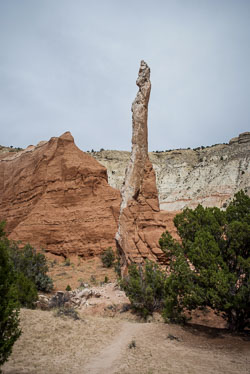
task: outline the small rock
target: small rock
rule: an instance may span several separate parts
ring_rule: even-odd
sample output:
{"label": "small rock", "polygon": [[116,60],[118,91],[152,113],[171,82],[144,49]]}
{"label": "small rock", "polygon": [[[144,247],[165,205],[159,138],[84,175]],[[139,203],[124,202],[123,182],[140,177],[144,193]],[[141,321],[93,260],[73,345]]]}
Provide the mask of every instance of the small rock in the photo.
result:
{"label": "small rock", "polygon": [[80,298],[88,298],[92,295],[92,291],[89,289],[87,288],[83,290],[76,295]]}
{"label": "small rock", "polygon": [[40,302],[42,301],[37,301],[35,304],[36,308],[43,310],[48,310],[50,309],[49,304],[50,303]]}
{"label": "small rock", "polygon": [[101,297],[101,293],[97,291],[94,291],[93,294],[94,297],[99,298]]}
{"label": "small rock", "polygon": [[181,340],[177,337],[171,334],[168,334],[167,339],[179,341]]}
{"label": "small rock", "polygon": [[70,301],[75,304],[78,305],[82,304],[81,303],[81,300],[77,298],[72,298]]}
{"label": "small rock", "polygon": [[38,296],[38,300],[42,302],[48,303],[49,301],[49,300],[45,295],[39,294]]}
{"label": "small rock", "polygon": [[56,294],[58,296],[63,296],[64,295],[64,291],[57,291]]}
{"label": "small rock", "polygon": [[86,305],[87,301],[86,303],[86,299],[82,299],[80,306],[80,307],[84,307],[82,306]]}

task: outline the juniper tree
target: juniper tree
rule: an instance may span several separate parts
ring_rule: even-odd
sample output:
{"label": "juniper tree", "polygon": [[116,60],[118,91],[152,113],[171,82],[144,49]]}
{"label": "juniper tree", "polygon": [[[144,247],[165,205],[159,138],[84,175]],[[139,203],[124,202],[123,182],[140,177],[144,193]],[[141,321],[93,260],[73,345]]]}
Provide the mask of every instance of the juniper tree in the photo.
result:
{"label": "juniper tree", "polygon": [[0,224],[0,366],[7,360],[12,351],[13,345],[20,335],[21,331],[19,327],[19,303],[17,302],[17,298],[15,284],[15,276],[12,263],[10,261],[8,249],[9,243],[4,234],[4,224],[2,221]]}
{"label": "juniper tree", "polygon": [[174,222],[182,242],[177,241],[166,231],[160,239],[160,246],[170,261],[170,275],[165,282],[165,301],[164,314],[166,319],[178,321],[185,318],[184,310],[209,307],[221,314],[227,322],[230,329],[239,331],[250,326],[250,198],[241,191],[236,194],[234,199],[225,211],[215,208],[205,208],[200,205],[194,210],[188,208],[174,218]]}

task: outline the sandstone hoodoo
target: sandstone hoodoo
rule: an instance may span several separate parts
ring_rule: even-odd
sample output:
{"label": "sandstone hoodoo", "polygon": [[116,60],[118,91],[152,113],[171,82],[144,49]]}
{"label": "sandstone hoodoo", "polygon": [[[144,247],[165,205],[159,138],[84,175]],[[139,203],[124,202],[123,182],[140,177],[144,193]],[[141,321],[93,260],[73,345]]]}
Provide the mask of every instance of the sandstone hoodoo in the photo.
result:
{"label": "sandstone hoodoo", "polygon": [[89,155],[76,148],[72,135],[68,132],[57,138],[52,138],[47,142],[41,142],[36,147],[32,146],[23,151],[13,154],[9,154],[0,161],[0,218],[7,220],[7,228],[10,238],[27,242],[39,248],[44,248],[52,253],[66,257],[72,255],[78,255],[88,257],[100,254],[105,249],[111,245],[114,249],[115,243],[114,237],[117,230],[120,202],[120,195],[119,191],[109,186],[106,168]]}
{"label": "sandstone hoodoo", "polygon": [[116,237],[118,248],[122,255],[122,266],[124,271],[130,262],[141,262],[145,259],[155,260],[163,260],[164,256],[159,246],[158,241],[160,236],[166,227],[164,220],[164,216],[160,212],[155,175],[153,168],[148,156],[148,132],[147,128],[148,108],[151,87],[150,76],[150,70],[147,64],[142,60],[136,85],[140,88],[132,105],[132,123],[133,127],[132,134],[132,149],[129,163],[126,170],[124,183],[121,190],[122,198],[119,221],[118,231]]}

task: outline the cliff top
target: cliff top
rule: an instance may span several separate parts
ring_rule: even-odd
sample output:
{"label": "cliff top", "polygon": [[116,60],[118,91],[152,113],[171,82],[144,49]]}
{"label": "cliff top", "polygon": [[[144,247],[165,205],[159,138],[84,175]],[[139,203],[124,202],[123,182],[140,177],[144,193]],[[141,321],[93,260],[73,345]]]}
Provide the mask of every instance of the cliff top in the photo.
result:
{"label": "cliff top", "polygon": [[[171,149],[163,151],[156,150],[156,151],[149,152],[150,156],[153,157],[158,155],[163,154],[169,153],[173,155],[183,154],[183,152],[193,151],[198,152],[202,152],[203,150],[207,150],[211,149],[212,151],[221,149],[238,144],[250,143],[250,132],[245,132],[240,134],[236,137],[230,139],[228,143],[220,143],[209,146],[202,146],[194,148],[187,148]],[[41,141],[36,145],[29,145],[25,150],[19,147],[7,146],[0,145],[0,160],[3,159],[10,158],[8,157],[14,158],[18,156],[17,153],[21,154],[25,151],[32,151],[37,148],[47,143],[47,141]],[[130,151],[107,150],[103,149],[96,151],[92,149],[92,151],[85,151],[88,153],[93,154],[97,156],[101,154],[107,159],[109,157],[113,159],[116,158],[120,158],[122,154],[129,157]]]}

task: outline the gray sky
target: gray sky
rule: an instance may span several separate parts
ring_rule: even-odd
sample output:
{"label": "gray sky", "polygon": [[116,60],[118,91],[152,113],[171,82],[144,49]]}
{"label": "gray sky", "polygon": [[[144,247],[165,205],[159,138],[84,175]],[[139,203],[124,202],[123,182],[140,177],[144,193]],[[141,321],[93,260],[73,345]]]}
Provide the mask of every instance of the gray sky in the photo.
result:
{"label": "gray sky", "polygon": [[250,0],[67,0],[0,0],[0,144],[25,147],[61,134],[70,130],[77,145],[84,150],[114,149],[131,150],[131,105],[137,91],[135,83],[141,58],[145,60],[151,68],[152,89],[149,110],[149,150],[158,150],[191,147],[225,142],[242,132],[250,130]]}

